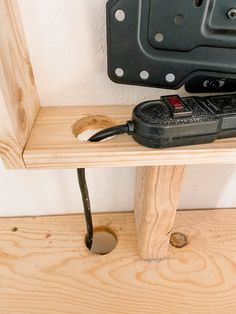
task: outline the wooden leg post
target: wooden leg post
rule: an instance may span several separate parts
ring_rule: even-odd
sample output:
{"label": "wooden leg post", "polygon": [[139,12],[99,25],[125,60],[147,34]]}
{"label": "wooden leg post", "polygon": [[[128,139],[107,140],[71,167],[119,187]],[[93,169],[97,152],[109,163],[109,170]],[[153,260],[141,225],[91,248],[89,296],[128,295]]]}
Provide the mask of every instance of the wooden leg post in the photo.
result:
{"label": "wooden leg post", "polygon": [[18,3],[16,0],[0,0],[0,19],[1,23],[0,30],[0,158],[2,157],[3,161],[7,168],[25,168],[23,156],[23,152],[39,109],[39,101],[36,88],[28,51],[19,12]]}
{"label": "wooden leg post", "polygon": [[180,190],[185,166],[151,166],[137,168],[137,177],[136,196],[135,213],[137,233],[139,252],[141,258],[150,260],[153,259],[161,259],[166,256],[169,244],[169,241],[175,218],[176,212],[178,206]]}

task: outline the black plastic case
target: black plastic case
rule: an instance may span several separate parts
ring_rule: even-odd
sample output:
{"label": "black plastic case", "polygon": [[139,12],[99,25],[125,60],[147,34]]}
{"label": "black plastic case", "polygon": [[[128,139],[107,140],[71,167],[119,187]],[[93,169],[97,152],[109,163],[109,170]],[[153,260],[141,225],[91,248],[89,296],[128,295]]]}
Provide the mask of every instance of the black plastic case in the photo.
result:
{"label": "black plastic case", "polygon": [[107,24],[108,74],[111,80],[117,83],[158,87],[170,89],[177,89],[185,84],[188,91],[195,92],[234,92],[236,88],[236,18],[233,14],[236,7],[235,0],[125,0],[108,0],[107,5]]}

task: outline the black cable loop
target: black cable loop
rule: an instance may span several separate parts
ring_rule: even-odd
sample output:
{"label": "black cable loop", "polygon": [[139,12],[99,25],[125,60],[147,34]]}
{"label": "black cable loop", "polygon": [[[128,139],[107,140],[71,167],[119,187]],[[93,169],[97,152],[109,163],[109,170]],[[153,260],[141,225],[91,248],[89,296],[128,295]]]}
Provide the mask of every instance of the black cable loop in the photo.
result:
{"label": "black cable loop", "polygon": [[[89,250],[91,249],[93,242],[93,223],[91,209],[89,194],[89,193],[86,180],[85,168],[78,168],[77,171],[77,175],[81,193],[83,204],[87,231],[86,240],[86,245]],[[120,125],[105,129],[98,132],[94,135],[90,137],[88,141],[93,142],[97,142],[105,139],[112,136],[122,134],[128,133],[129,134],[133,132],[133,126],[132,122],[128,121],[125,125]]]}

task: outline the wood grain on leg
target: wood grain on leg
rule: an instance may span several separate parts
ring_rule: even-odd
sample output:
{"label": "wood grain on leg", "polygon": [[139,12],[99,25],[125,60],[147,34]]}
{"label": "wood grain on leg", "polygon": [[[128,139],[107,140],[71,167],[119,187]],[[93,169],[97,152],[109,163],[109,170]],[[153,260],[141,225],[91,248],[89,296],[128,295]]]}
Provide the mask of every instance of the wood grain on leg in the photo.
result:
{"label": "wood grain on leg", "polygon": [[30,133],[34,121],[39,108],[39,103],[34,81],[32,69],[24,36],[17,4],[15,0],[0,0],[0,90],[0,154],[7,168],[25,168],[22,156],[23,150]]}
{"label": "wood grain on leg", "polygon": [[162,166],[154,167],[143,167],[137,168],[137,176],[136,199],[135,212],[138,243],[140,256],[144,259],[161,259],[166,256],[169,244],[169,241],[175,218],[177,208],[179,200],[180,189],[184,171],[184,166]]}

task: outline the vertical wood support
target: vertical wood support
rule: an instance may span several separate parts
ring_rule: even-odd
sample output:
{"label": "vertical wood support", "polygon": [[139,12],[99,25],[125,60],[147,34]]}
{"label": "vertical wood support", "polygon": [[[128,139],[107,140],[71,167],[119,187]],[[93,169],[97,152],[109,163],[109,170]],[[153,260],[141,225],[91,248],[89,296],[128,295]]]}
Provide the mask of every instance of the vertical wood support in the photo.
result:
{"label": "vertical wood support", "polygon": [[0,154],[7,168],[23,168],[25,167],[22,155],[24,148],[39,108],[39,103],[32,70],[26,43],[24,35],[17,3],[15,0],[0,0],[0,90]]}
{"label": "vertical wood support", "polygon": [[169,244],[170,235],[172,230],[179,201],[180,190],[184,172],[184,166],[152,166],[137,168],[137,177],[136,196],[135,213],[137,234],[140,257],[144,259],[161,259],[166,256]]}

